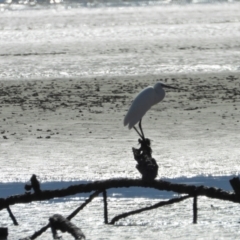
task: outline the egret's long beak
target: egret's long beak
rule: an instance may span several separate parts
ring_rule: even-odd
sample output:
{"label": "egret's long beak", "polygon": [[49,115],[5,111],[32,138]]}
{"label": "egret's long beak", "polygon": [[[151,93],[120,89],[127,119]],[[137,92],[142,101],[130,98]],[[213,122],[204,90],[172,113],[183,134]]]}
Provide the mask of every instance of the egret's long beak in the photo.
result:
{"label": "egret's long beak", "polygon": [[161,85],[165,88],[178,89],[176,90],[188,91],[185,89],[180,88],[167,85],[163,84]]}

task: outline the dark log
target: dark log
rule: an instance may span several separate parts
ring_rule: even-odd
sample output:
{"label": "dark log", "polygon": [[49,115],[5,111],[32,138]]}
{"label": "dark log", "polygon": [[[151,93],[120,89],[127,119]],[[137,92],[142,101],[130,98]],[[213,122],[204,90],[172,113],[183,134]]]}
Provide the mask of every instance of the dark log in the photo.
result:
{"label": "dark log", "polygon": [[3,240],[7,239],[8,235],[8,228],[2,227],[0,227],[0,239],[4,239]]}
{"label": "dark log", "polygon": [[85,239],[85,235],[83,233],[80,228],[77,227],[67,219],[63,217],[63,216],[59,214],[56,214],[49,218],[50,224],[52,231],[54,239],[58,238],[57,234],[57,230],[59,230],[63,232],[67,232],[71,234],[75,239]]}
{"label": "dark log", "polygon": [[240,179],[237,177],[235,177],[229,180],[229,181],[235,193],[240,196]]}
{"label": "dark log", "polygon": [[12,220],[15,226],[19,225],[18,224],[18,223],[10,208],[8,205],[7,210],[8,212],[10,217]]}
{"label": "dark log", "polygon": [[110,224],[115,224],[115,222],[123,218],[125,218],[131,215],[137,214],[142,212],[151,210],[157,208],[167,205],[173,204],[184,200],[190,197],[191,196],[184,196],[182,197],[171,199],[167,201],[161,201],[158,203],[148,207],[143,208],[136,210],[121,214],[113,218],[110,222]]}
{"label": "dark log", "polygon": [[103,195],[104,209],[104,223],[107,224],[108,224],[108,216],[107,201],[107,195],[106,190],[103,191]]}
{"label": "dark log", "polygon": [[165,181],[161,180],[147,181],[143,181],[140,179],[109,179],[111,180],[98,181],[92,182],[85,184],[72,185],[64,189],[58,190],[48,190],[42,191],[38,194],[32,193],[27,195],[27,194],[11,196],[6,198],[0,198],[0,210],[4,209],[11,205],[22,203],[27,203],[35,201],[43,201],[51,199],[60,197],[64,197],[81,193],[85,193],[95,191],[103,191],[104,189],[117,188],[139,187],[152,188],[157,189],[163,191],[172,191],[181,194],[187,194],[193,196],[197,193],[198,196],[205,196],[211,198],[240,203],[240,197],[234,193],[211,187],[199,186],[172,183]]}

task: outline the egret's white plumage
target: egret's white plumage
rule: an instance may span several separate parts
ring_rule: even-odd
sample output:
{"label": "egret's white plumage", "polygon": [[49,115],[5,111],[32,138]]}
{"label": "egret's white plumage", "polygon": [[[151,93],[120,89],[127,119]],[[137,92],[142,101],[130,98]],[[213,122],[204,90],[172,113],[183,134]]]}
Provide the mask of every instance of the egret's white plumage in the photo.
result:
{"label": "egret's white plumage", "polygon": [[[144,89],[137,95],[127,113],[127,114],[124,119],[124,126],[128,125],[129,129],[133,128],[142,139],[142,140],[146,141],[142,128],[141,124],[142,118],[151,107],[156,104],[163,100],[165,96],[165,92],[163,88],[163,87],[167,88],[171,88],[176,89],[183,90],[185,89],[182,89],[166,85],[161,82],[157,82],[154,86],[155,87],[148,87]],[[134,126],[139,122],[139,127],[140,131]]]}
{"label": "egret's white plumage", "polygon": [[165,92],[163,88],[164,84],[160,82],[157,82],[154,86],[154,87],[151,86],[144,89],[137,95],[127,113],[127,114],[124,119],[124,126],[128,125],[129,130],[130,129],[139,122],[149,109],[154,105],[162,101],[165,95]]}

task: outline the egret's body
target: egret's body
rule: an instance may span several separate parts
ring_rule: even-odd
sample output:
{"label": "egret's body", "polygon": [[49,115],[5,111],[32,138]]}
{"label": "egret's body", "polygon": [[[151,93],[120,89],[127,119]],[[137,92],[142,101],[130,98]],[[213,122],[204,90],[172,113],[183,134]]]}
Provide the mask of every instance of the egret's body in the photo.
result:
{"label": "egret's body", "polygon": [[165,93],[164,89],[162,87],[160,82],[159,82],[154,85],[154,87],[151,86],[144,89],[137,95],[128,111],[128,112],[124,119],[124,126],[128,125],[129,130],[130,129],[139,122],[149,109],[154,105],[158,103],[164,99]]}
{"label": "egret's body", "polygon": [[[142,139],[145,139],[141,125],[141,121],[143,117],[150,108],[164,99],[165,95],[165,91],[164,91],[163,87],[177,89],[177,88],[169,86],[166,85],[161,82],[157,82],[153,87],[151,86],[144,89],[137,95],[127,113],[124,119],[124,126],[128,126],[129,129],[134,128],[139,135]],[[139,121],[139,126],[141,133],[139,132],[135,126]]]}

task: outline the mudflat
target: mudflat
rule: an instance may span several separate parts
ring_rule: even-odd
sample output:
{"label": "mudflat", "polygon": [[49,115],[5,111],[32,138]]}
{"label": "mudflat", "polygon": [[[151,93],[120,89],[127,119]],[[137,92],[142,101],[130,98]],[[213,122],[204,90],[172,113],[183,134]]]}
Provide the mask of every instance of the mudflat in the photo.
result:
{"label": "mudflat", "polygon": [[[160,165],[159,174],[164,176],[207,173],[209,161],[215,166],[210,173],[218,174],[222,173],[229,174],[239,170],[239,165],[236,161],[239,140],[240,120],[239,106],[240,98],[240,73],[165,74],[160,77],[154,75],[114,77],[74,78],[48,79],[44,81],[40,79],[21,81],[9,80],[0,82],[0,113],[1,117],[0,132],[2,153],[0,157],[4,167],[1,173],[0,181],[5,181],[19,170],[18,181],[29,177],[32,173],[36,173],[47,179],[53,177],[62,178],[84,179],[105,178],[112,176],[138,176],[135,166],[128,158],[132,158],[131,147],[136,146],[138,137],[134,130],[129,131],[123,124],[123,119],[133,99],[143,88],[161,81],[167,84],[185,89],[186,91],[167,89],[165,99],[160,103],[154,106],[143,118],[143,127],[146,136],[152,140],[152,145],[155,156]],[[186,159],[184,166],[178,165],[176,158]],[[52,168],[55,173],[52,177],[47,175],[47,169]],[[100,164],[94,165],[97,160]]]}

